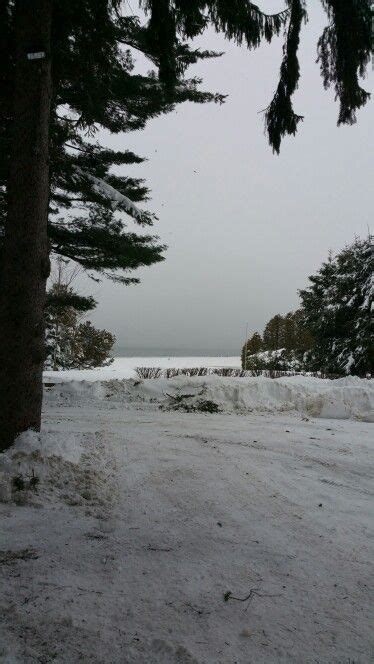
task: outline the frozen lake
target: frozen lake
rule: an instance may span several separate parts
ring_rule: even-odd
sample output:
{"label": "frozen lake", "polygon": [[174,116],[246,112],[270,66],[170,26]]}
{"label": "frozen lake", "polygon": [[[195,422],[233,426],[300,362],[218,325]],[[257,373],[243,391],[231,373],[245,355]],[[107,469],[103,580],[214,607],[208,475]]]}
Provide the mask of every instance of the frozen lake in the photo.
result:
{"label": "frozen lake", "polygon": [[92,381],[131,378],[135,376],[135,367],[142,367],[179,368],[212,367],[218,368],[225,367],[241,367],[240,356],[234,356],[228,357],[224,356],[206,357],[201,356],[189,357],[180,356],[174,357],[170,356],[158,357],[141,357],[116,357],[111,365],[102,368],[86,370],[48,371],[44,371],[44,382],[53,381],[57,382],[75,380],[81,380]]}

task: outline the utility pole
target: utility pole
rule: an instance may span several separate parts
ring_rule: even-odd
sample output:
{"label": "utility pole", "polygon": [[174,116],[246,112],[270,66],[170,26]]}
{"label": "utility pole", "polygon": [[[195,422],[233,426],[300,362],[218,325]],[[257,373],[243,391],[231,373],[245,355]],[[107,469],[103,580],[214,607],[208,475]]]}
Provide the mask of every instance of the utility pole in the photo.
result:
{"label": "utility pole", "polygon": [[248,321],[246,324],[245,338],[244,347],[244,365],[243,369],[246,370],[247,368],[247,349],[248,331]]}

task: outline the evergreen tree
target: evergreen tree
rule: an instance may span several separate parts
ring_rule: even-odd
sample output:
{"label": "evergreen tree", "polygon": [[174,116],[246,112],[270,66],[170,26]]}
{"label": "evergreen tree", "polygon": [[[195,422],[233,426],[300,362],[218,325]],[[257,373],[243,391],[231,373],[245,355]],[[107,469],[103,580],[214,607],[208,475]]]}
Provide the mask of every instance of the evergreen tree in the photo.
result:
{"label": "evergreen tree", "polygon": [[105,330],[100,330],[94,327],[90,321],[86,321],[78,325],[76,332],[73,339],[73,347],[74,367],[84,369],[106,366],[112,363],[113,359],[109,354],[115,341],[115,337],[109,332]]}
{"label": "evergreen tree", "polygon": [[241,352],[241,358],[242,368],[245,369],[246,367],[246,361],[247,357],[251,355],[259,352],[263,349],[264,345],[261,335],[256,331],[247,341],[244,345]]}
{"label": "evergreen tree", "polygon": [[74,368],[86,368],[105,366],[112,361],[109,354],[115,340],[114,336],[105,330],[97,330],[90,321],[80,322],[82,316],[96,307],[96,303],[93,298],[80,296],[67,283],[54,283],[47,294],[46,311],[46,348],[47,352],[46,367],[55,370]]}
{"label": "evergreen tree", "polygon": [[372,373],[374,361],[373,352],[373,332],[372,315],[374,258],[372,236],[365,240],[357,239],[334,257],[330,256],[317,273],[309,278],[310,284],[306,289],[300,291],[304,323],[310,330],[314,338],[314,346],[308,354],[308,365],[311,369],[336,374],[355,374],[363,376],[367,373]]}
{"label": "evergreen tree", "polygon": [[278,314],[271,318],[265,327],[263,335],[264,347],[267,350],[276,350],[284,347],[284,340],[283,319],[281,315]]}
{"label": "evergreen tree", "polygon": [[[1,3],[1,14],[6,14],[5,29],[8,25],[9,12],[14,8],[14,40],[5,44],[9,51],[1,54],[5,61],[0,60],[1,80],[6,85],[1,89],[0,128],[4,129],[9,142],[4,142],[4,134],[0,135],[1,155],[7,155],[6,179],[7,189],[5,233],[1,249],[0,304],[0,365],[2,373],[0,381],[0,451],[9,446],[17,433],[29,428],[40,429],[42,398],[42,373],[44,358],[44,313],[46,281],[49,273],[47,226],[49,190],[49,129],[52,89],[51,48],[52,0],[36,0],[32,3],[19,0],[15,3]],[[9,69],[4,68],[12,59],[12,90],[8,90]],[[0,165],[0,176],[4,171],[4,165]]]}
{"label": "evergreen tree", "polygon": [[125,284],[136,282],[127,272],[161,260],[163,247],[153,235],[127,231],[124,214],[130,216],[140,226],[151,226],[155,217],[135,204],[148,196],[141,180],[113,174],[110,168],[143,161],[134,153],[110,150],[92,140],[99,128],[115,133],[141,129],[149,119],[172,110],[175,104],[184,101],[223,101],[222,96],[198,91],[199,81],[182,77],[187,65],[215,54],[192,49],[179,43],[175,44],[178,83],[171,92],[161,85],[155,72],[145,76],[133,73],[134,65],[130,48],[141,51],[158,67],[159,58],[152,41],[150,25],[142,27],[136,17],[122,16],[120,0],[32,0],[4,0],[0,5],[2,36],[0,51],[0,143],[2,147],[0,154],[0,362],[5,377],[0,382],[0,450],[9,446],[18,432],[28,428],[40,429],[42,393],[42,369],[44,361],[44,324],[45,287],[49,272],[49,247],[61,256],[72,257],[91,273],[98,272]]}
{"label": "evergreen tree", "polygon": [[[300,117],[293,112],[292,99],[299,77],[297,53],[302,23],[307,18],[303,0],[286,0],[287,9],[270,17],[248,0],[140,0],[149,20],[143,27],[137,17],[126,15],[121,0],[32,0],[3,0],[0,5],[2,36],[0,67],[0,139],[3,147],[0,160],[1,211],[5,212],[4,237],[1,245],[0,334],[0,363],[7,378],[0,383],[0,449],[7,448],[18,432],[30,427],[39,429],[41,412],[45,285],[48,273],[47,216],[50,203],[48,235],[57,254],[76,258],[88,270],[99,270],[117,279],[118,272],[160,260],[162,248],[152,236],[140,238],[134,233],[125,236],[123,219],[117,216],[119,211],[127,213],[139,224],[151,225],[153,216],[139,209],[134,202],[147,195],[141,182],[110,173],[110,167],[137,161],[133,154],[112,151],[90,141],[98,127],[114,133],[141,128],[149,118],[170,110],[180,101],[222,101],[222,97],[197,91],[198,81],[183,78],[188,65],[212,54],[191,49],[188,43],[210,24],[227,37],[252,48],[280,33],[287,26],[279,86],[264,116],[271,146],[278,152],[282,136],[295,133]],[[330,21],[319,42],[319,57],[325,86],[334,85],[341,105],[339,122],[353,123],[356,110],[365,103],[369,95],[358,85],[371,54],[371,21],[369,0],[322,0]],[[146,77],[134,74],[130,48],[143,52],[159,72]],[[78,203],[89,213],[70,219],[63,213]],[[120,273],[120,280],[132,279]]]}
{"label": "evergreen tree", "polygon": [[79,317],[85,313],[95,308],[96,304],[95,300],[91,297],[85,297],[79,296],[68,284],[55,282],[51,287],[47,293],[45,317],[46,323],[46,361],[45,366],[54,370],[69,368],[75,366],[72,342],[78,323]]}
{"label": "evergreen tree", "polygon": [[262,350],[263,348],[263,341],[261,335],[257,332],[255,332],[250,339],[247,345],[247,349],[250,354],[256,353]]}
{"label": "evergreen tree", "polygon": [[[180,79],[172,93],[161,86],[155,71],[145,75],[135,74],[134,50],[144,53],[157,68],[158,60],[150,41],[150,29],[148,25],[142,27],[137,17],[119,15],[121,3],[114,0],[101,2],[78,0],[74,3],[54,0],[53,10],[51,55],[53,60],[52,81],[53,92],[50,113],[50,202],[48,232],[52,253],[75,260],[91,273],[100,273],[122,283],[135,283],[139,280],[126,274],[141,266],[149,265],[162,260],[164,247],[154,235],[126,231],[126,216],[132,217],[135,225],[152,226],[156,216],[139,208],[137,204],[148,200],[149,191],[141,179],[113,173],[113,168],[142,163],[144,159],[130,151],[109,150],[93,139],[99,128],[115,133],[142,129],[150,119],[173,110],[176,104],[186,101],[201,103],[210,101],[223,102],[224,96],[200,91],[198,79]],[[0,121],[0,141],[5,147],[11,144],[14,111],[9,103],[14,93],[15,68],[13,54],[15,39],[15,9],[18,3],[8,2],[4,10],[5,48],[0,66],[4,92],[0,98],[2,117]],[[219,55],[209,51],[194,50],[177,42],[175,56],[179,78],[189,63]],[[5,149],[0,152],[0,228],[5,225],[7,184],[9,176],[9,151]]]}
{"label": "evergreen tree", "polygon": [[295,351],[303,353],[313,345],[313,340],[309,329],[306,327],[302,310],[298,309],[299,310],[289,312],[284,316],[282,318],[282,327],[280,343],[280,347],[284,347],[286,351]]}
{"label": "evergreen tree", "polygon": [[283,331],[281,344],[286,350],[290,350],[296,348],[296,339],[297,333],[294,316],[293,312],[288,312],[283,318]]}
{"label": "evergreen tree", "polygon": [[303,370],[305,352],[311,348],[313,344],[312,335],[306,326],[303,312],[299,309],[294,312],[290,312],[283,316],[279,314],[271,318],[265,327],[263,338],[256,332],[242,348],[242,367],[255,370],[271,369],[284,371],[289,370]]}

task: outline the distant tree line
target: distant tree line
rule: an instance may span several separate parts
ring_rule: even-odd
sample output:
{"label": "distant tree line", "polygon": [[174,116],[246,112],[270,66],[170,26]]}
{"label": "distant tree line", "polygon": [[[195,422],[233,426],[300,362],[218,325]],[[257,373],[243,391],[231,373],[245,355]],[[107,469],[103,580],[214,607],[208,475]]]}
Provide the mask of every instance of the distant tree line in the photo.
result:
{"label": "distant tree line", "polygon": [[305,326],[302,309],[298,309],[285,315],[277,314],[271,318],[265,326],[263,334],[256,332],[248,339],[242,348],[241,356],[243,369],[268,369],[283,370],[300,368],[300,359],[313,345],[312,335]]}
{"label": "distant tree line", "polygon": [[310,276],[308,286],[299,292],[302,306],[294,312],[290,312],[283,316],[279,314],[272,317],[266,325],[263,334],[256,332],[245,342],[241,354],[243,369],[260,369],[318,371],[335,375],[352,374],[362,376],[373,373],[374,365],[373,324],[372,320],[374,255],[372,236],[364,240],[356,239],[335,256],[330,255],[315,275]]}

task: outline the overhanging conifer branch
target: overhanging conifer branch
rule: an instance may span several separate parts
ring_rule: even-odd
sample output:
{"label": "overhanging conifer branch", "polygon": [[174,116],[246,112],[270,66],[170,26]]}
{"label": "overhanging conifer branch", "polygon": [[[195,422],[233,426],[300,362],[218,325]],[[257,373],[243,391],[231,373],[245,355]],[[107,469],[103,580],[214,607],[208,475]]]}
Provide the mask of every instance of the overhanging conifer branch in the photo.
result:
{"label": "overhanging conifer branch", "polygon": [[97,177],[86,171],[84,171],[79,167],[75,165],[74,169],[79,177],[87,180],[92,183],[92,187],[94,191],[104,198],[110,201],[112,210],[120,209],[126,212],[137,221],[140,225],[151,225],[153,222],[152,215],[140,209],[126,196],[120,192],[107,182],[101,178]]}
{"label": "overhanging conifer branch", "polygon": [[371,0],[323,0],[323,4],[331,23],[325,28],[318,42],[318,59],[325,88],[334,86],[336,97],[340,102],[338,124],[352,124],[356,122],[356,111],[368,101],[370,94],[359,85],[359,76],[364,76],[366,66],[370,59],[372,46],[371,9]]}
{"label": "overhanging conifer branch", "polygon": [[282,137],[288,134],[296,135],[297,127],[299,122],[303,120],[303,116],[296,114],[293,109],[292,100],[292,96],[297,88],[300,75],[300,69],[297,55],[300,38],[301,25],[303,20],[306,20],[306,13],[303,0],[290,0],[290,17],[286,40],[283,50],[283,58],[280,70],[280,79],[274,96],[270,104],[265,111],[265,129],[268,135],[269,142],[272,147],[274,152],[279,153]]}

